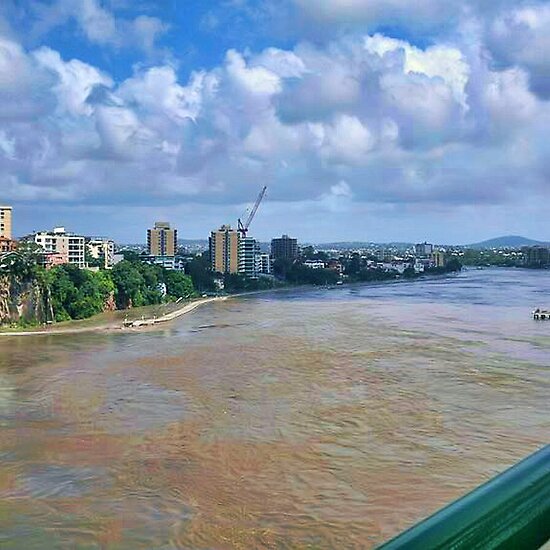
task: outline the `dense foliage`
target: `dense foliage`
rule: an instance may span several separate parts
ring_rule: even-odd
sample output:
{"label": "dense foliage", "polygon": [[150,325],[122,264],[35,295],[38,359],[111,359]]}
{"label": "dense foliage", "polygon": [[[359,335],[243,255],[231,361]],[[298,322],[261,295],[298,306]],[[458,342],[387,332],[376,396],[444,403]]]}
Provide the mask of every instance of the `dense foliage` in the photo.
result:
{"label": "dense foliage", "polygon": [[124,260],[115,266],[111,271],[103,270],[96,271],[82,270],[70,264],[58,266],[48,271],[46,275],[56,320],[83,319],[104,311],[109,306],[109,302],[116,303],[117,309],[122,309],[160,303],[164,300],[171,300],[179,298],[190,298],[195,294],[190,277],[179,272],[166,270],[162,268],[137,261]]}
{"label": "dense foliage", "polygon": [[257,278],[249,278],[240,274],[226,274],[223,279],[224,283],[224,290],[228,293],[249,292],[253,291],[266,290],[273,288],[280,285],[280,283],[274,279],[269,277],[261,276]]}
{"label": "dense foliage", "polygon": [[50,297],[56,321],[87,318],[103,311],[107,300],[115,294],[115,286],[109,272],[102,271],[94,272],[80,269],[73,265],[68,264],[56,267],[46,272],[45,277],[50,293]]}
{"label": "dense foliage", "polygon": [[509,267],[522,266],[524,261],[522,252],[515,250],[500,250],[478,249],[465,249],[461,258],[462,263],[467,266],[490,266]]}
{"label": "dense foliage", "polygon": [[185,265],[185,271],[191,278],[194,287],[200,294],[216,291],[215,276],[211,269],[210,264],[209,252],[204,252],[204,253],[188,260]]}
{"label": "dense foliage", "polygon": [[38,265],[39,253],[34,247],[21,246],[17,252],[3,261],[1,271],[8,276],[21,281],[33,281],[37,283],[42,292],[49,302],[55,321],[87,318],[110,309],[122,309],[159,303],[183,298],[187,299],[197,295],[190,277],[181,272],[167,270],[161,267],[144,263],[135,255],[130,255],[111,270],[99,269],[95,271],[81,269],[71,264],[59,265],[47,271]]}
{"label": "dense foliage", "polygon": [[[295,262],[281,259],[274,262],[274,272],[277,277],[292,284],[299,285],[321,285],[334,284],[340,279],[339,275],[335,270],[329,269],[316,269],[306,266],[299,262]],[[307,259],[314,259],[326,261],[327,257],[325,253],[318,253],[314,256],[309,254]]]}

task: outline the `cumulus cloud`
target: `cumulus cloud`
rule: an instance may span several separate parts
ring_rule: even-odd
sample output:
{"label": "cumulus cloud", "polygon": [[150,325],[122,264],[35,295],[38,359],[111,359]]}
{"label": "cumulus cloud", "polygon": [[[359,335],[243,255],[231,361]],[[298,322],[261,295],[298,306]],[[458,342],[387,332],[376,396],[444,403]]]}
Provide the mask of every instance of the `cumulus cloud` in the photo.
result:
{"label": "cumulus cloud", "polygon": [[[477,204],[510,204],[527,193],[547,198],[550,170],[547,131],[550,107],[531,76],[540,60],[519,50],[499,54],[507,63],[497,64],[496,41],[489,47],[482,42],[487,26],[481,33],[469,36],[467,43],[458,32],[452,41],[441,40],[424,47],[380,33],[344,36],[322,44],[302,42],[288,49],[270,47],[258,52],[230,49],[218,66],[193,72],[184,81],[173,65],[136,66],[131,77],[119,81],[91,64],[75,59],[66,59],[52,48],[43,47],[28,51],[12,39],[0,38],[0,188],[5,200],[164,205],[190,202],[237,204],[250,199],[260,184],[268,183],[272,200],[288,203],[311,201],[337,213],[359,203],[456,207]],[[99,3],[91,2],[84,23],[90,40],[114,40],[109,17]],[[514,33],[519,20],[536,36],[540,19],[531,19],[515,10],[495,21],[492,41]],[[327,0],[323,9],[359,9],[365,2],[353,0],[335,7]],[[369,5],[375,10],[395,9],[397,0],[385,7],[375,1]],[[55,5],[74,8],[76,1],[60,0]]]}
{"label": "cumulus cloud", "polygon": [[94,88],[101,85],[111,87],[113,83],[112,79],[94,67],[75,59],[68,62],[63,61],[59,53],[45,47],[36,51],[33,55],[39,67],[45,69],[53,74],[55,81],[53,88],[58,100],[58,108],[73,116],[89,115],[93,112],[91,106],[87,104],[87,100]]}
{"label": "cumulus cloud", "polygon": [[391,21],[399,23],[405,23],[409,26],[415,25],[424,28],[440,23],[460,14],[458,3],[453,1],[443,2],[436,0],[417,0],[413,2],[405,0],[292,0],[295,6],[299,8],[304,15],[314,21],[320,22],[358,24],[376,25],[383,21]]}
{"label": "cumulus cloud", "polygon": [[533,91],[545,99],[550,99],[550,57],[548,53],[550,49],[550,5],[546,3],[526,6],[502,13],[490,26],[488,34],[488,44],[497,61],[507,66],[519,66],[527,71]]}
{"label": "cumulus cloud", "polygon": [[328,36],[332,38],[343,30],[358,29],[372,33],[384,27],[395,27],[405,30],[409,35],[421,37],[436,37],[452,35],[457,25],[465,18],[479,18],[485,21],[491,21],[502,12],[517,5],[516,0],[494,0],[487,2],[476,0],[417,0],[413,2],[409,0],[284,0],[283,5],[289,5],[296,13],[290,22],[303,32],[316,33],[316,37]]}
{"label": "cumulus cloud", "polygon": [[132,19],[117,17],[98,0],[56,0],[51,4],[33,3],[35,16],[34,33],[39,35],[47,32],[70,21],[75,21],[80,30],[89,42],[102,46],[127,47],[137,47],[146,52],[150,52],[154,49],[156,40],[168,29],[167,25],[157,18],[142,14]]}

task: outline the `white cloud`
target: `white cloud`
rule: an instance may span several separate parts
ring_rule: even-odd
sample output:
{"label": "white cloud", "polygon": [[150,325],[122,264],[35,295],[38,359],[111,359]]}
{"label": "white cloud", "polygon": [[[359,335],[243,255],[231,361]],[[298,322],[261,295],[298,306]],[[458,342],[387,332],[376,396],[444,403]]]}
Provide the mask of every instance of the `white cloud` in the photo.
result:
{"label": "white cloud", "polygon": [[65,63],[57,51],[44,47],[34,52],[34,56],[38,63],[39,67],[44,68],[55,74],[57,83],[52,87],[58,98],[59,106],[73,116],[86,115],[92,115],[92,106],[86,102],[95,86],[101,85],[109,87],[113,86],[112,79],[94,67],[75,59]]}
{"label": "white cloud", "polygon": [[158,38],[168,29],[167,25],[157,18],[142,14],[132,19],[118,17],[98,0],[56,0],[49,5],[34,3],[33,7],[37,18],[34,28],[34,33],[40,35],[48,32],[71,21],[75,21],[80,30],[89,42],[103,46],[124,47],[139,47],[142,51],[151,53]]}
{"label": "white cloud", "polygon": [[242,55],[234,50],[228,50],[226,57],[226,70],[229,77],[237,88],[252,95],[273,95],[281,91],[281,82],[278,75],[262,66],[248,67]]}
{"label": "white cloud", "polygon": [[412,2],[405,0],[292,0],[306,14],[314,20],[342,21],[349,22],[358,21],[364,23],[372,23],[382,20],[395,20],[421,23],[427,21],[439,20],[455,12],[456,7],[452,1],[443,3],[436,0],[419,0]]}
{"label": "white cloud", "polygon": [[14,139],[8,136],[7,132],[3,130],[0,130],[0,150],[6,158],[13,160],[15,157],[15,151],[16,151],[15,147],[16,143]]}
{"label": "white cloud", "polygon": [[151,68],[125,81],[119,89],[118,95],[127,101],[150,113],[160,113],[176,122],[196,118],[200,112],[202,105],[203,92],[207,77],[204,72],[194,73],[188,85],[182,87],[177,81],[177,77],[174,69],[170,65]]}
{"label": "white cloud", "polygon": [[116,38],[116,27],[114,15],[101,7],[97,0],[66,0],[65,3],[66,8],[71,15],[76,18],[81,27],[90,41],[102,44],[113,42]]}
{"label": "white cloud", "polygon": [[341,163],[360,163],[366,161],[368,153],[373,149],[375,142],[374,137],[367,127],[355,116],[343,115],[338,115],[334,123],[325,126],[324,130],[325,134],[321,149],[321,156],[332,162]]}
{"label": "white cloud", "polygon": [[550,49],[550,5],[544,3],[528,5],[503,13],[492,22],[488,34],[489,45],[497,60],[508,65],[517,65],[527,70],[530,76],[532,88],[539,94],[546,99],[550,98],[550,57],[548,53]]}
{"label": "white cloud", "polygon": [[259,55],[252,59],[252,65],[266,68],[280,77],[284,78],[299,77],[303,75],[307,70],[304,61],[297,55],[294,52],[286,51],[276,48],[268,48]]}
{"label": "white cloud", "polygon": [[270,185],[270,196],[277,201],[323,204],[331,211],[341,212],[353,203],[438,205],[501,204],[529,191],[540,197],[548,194],[549,154],[545,129],[550,118],[549,105],[530,91],[527,68],[496,69],[481,45],[442,42],[423,48],[379,34],[367,37],[349,36],[321,45],[301,43],[289,50],[270,48],[258,53],[229,50],[220,66],[194,73],[184,82],[172,65],[136,67],[131,77],[119,82],[90,64],[77,60],[66,61],[54,50],[43,47],[29,53],[13,41],[0,40],[0,188],[7,199],[124,204],[171,205],[188,201],[235,204],[248,200],[261,182]]}
{"label": "white cloud", "polygon": [[419,73],[431,77],[437,77],[441,79],[449,86],[456,100],[465,108],[467,107],[465,90],[469,75],[469,67],[462,53],[458,48],[441,45],[430,46],[425,50],[415,47],[404,41],[386,37],[380,34],[376,34],[365,39],[366,50],[382,57],[389,52],[402,51],[404,56],[403,69],[405,73]]}

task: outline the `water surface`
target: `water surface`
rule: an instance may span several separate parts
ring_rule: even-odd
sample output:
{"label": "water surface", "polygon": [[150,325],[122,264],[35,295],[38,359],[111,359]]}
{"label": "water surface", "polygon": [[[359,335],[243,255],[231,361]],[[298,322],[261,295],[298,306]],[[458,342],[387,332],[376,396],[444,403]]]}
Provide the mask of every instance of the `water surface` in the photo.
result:
{"label": "water surface", "polygon": [[201,548],[371,548],[549,442],[550,323],[534,322],[529,313],[535,306],[550,306],[550,272],[488,269],[441,279],[321,290],[276,292],[210,304],[156,332],[60,335],[0,339],[0,547],[8,549],[77,548],[141,549]]}

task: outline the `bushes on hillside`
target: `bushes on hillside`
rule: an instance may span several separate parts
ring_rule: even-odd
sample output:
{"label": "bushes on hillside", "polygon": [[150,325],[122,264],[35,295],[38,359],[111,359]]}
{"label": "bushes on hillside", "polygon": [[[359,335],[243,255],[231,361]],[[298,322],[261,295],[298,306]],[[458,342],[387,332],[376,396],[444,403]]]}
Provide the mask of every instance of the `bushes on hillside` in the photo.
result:
{"label": "bushes on hillside", "polygon": [[118,264],[110,271],[102,270],[95,272],[80,269],[70,264],[58,266],[43,274],[43,278],[49,289],[53,309],[56,321],[87,318],[105,310],[109,302],[115,301],[118,309],[122,309],[160,303],[165,299],[189,298],[195,294],[191,278],[180,272],[171,271],[138,261],[124,260]]}
{"label": "bushes on hillside", "polygon": [[80,269],[73,265],[68,264],[55,267],[46,273],[45,279],[50,291],[50,297],[56,321],[87,318],[103,311],[106,302],[115,292],[115,286],[108,272],[93,272]]}

